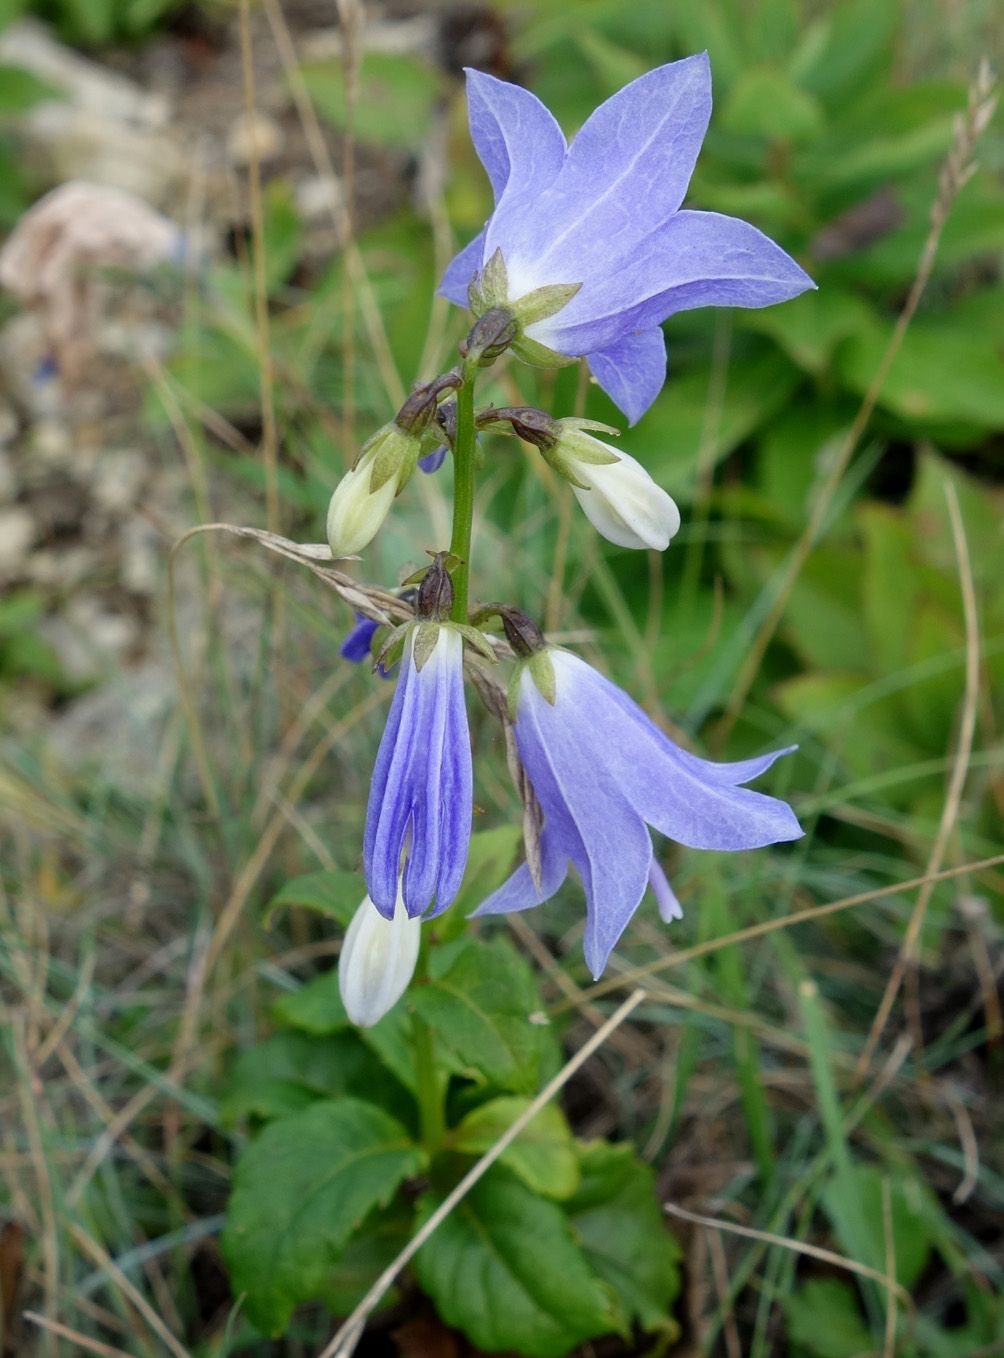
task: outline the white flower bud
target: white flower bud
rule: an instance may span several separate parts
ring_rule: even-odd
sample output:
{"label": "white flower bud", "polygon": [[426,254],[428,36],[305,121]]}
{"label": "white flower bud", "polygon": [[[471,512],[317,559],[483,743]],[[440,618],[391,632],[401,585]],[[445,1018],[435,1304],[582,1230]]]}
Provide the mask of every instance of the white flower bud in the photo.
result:
{"label": "white flower bud", "polygon": [[[573,484],[573,491],[584,512],[596,529],[611,542],[624,547],[664,550],[680,527],[680,514],[675,502],[650,476],[635,459],[577,430],[573,437],[560,439],[558,448],[562,461],[580,485]],[[576,456],[576,445],[582,446],[580,440],[617,460],[599,462]]]}
{"label": "white flower bud", "polygon": [[419,952],[421,919],[409,917],[404,906],[399,882],[393,919],[389,921],[379,913],[367,894],[347,929],[338,965],[340,994],[348,1016],[356,1026],[370,1027],[381,1019],[397,1002],[406,989],[413,975]]}
{"label": "white flower bud", "polygon": [[332,495],[327,514],[326,531],[332,554],[336,559],[355,554],[371,542],[388,514],[396,492],[396,478],[390,478],[374,493],[369,489],[374,458],[365,455],[341,480]]}
{"label": "white flower bud", "polygon": [[340,558],[357,553],[371,542],[387,516],[394,498],[401,491],[414,470],[420,449],[420,440],[391,422],[369,440],[354,466],[342,479],[333,494],[328,508],[326,530],[333,557]]}

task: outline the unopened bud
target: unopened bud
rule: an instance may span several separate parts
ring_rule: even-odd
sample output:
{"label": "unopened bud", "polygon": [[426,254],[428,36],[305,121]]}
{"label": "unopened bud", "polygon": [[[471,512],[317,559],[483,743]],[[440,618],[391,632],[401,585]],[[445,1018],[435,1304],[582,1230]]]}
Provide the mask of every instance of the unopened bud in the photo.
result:
{"label": "unopened bud", "polygon": [[437,414],[439,394],[445,390],[455,390],[463,384],[459,373],[449,373],[440,376],[425,384],[417,384],[403,404],[395,417],[394,423],[402,430],[413,435],[421,435],[427,430]]}
{"label": "unopened bud", "polygon": [[421,917],[410,918],[405,909],[399,881],[393,917],[390,921],[380,914],[368,894],[360,905],[347,930],[338,965],[339,990],[348,1018],[359,1027],[371,1027],[392,1009],[406,990],[414,972],[419,952]]}
{"label": "unopened bud", "polygon": [[458,347],[461,356],[468,361],[482,367],[488,366],[501,356],[518,335],[518,323],[509,309],[494,306],[477,320],[466,338]]}
{"label": "unopened bud", "polygon": [[421,441],[391,422],[378,432],[364,447],[356,463],[337,485],[329,504],[326,527],[328,541],[334,558],[339,558],[355,554],[371,542],[388,514],[393,500],[410,478],[417,461]]}
{"label": "unopened bud", "polygon": [[499,609],[506,637],[516,655],[521,658],[528,658],[545,648],[546,644],[539,627],[526,613],[516,607],[504,606]]}
{"label": "unopened bud", "polygon": [[680,514],[674,501],[651,477],[637,460],[584,432],[589,428],[610,429],[592,422],[562,419],[560,436],[552,448],[541,450],[550,465],[570,482],[577,500],[592,524],[609,541],[624,547],[664,550],[680,527]]}
{"label": "unopened bud", "polygon": [[545,452],[550,451],[556,444],[563,431],[562,423],[543,410],[531,407],[493,407],[483,412],[482,419],[483,423],[508,423],[518,437]]}
{"label": "unopened bud", "polygon": [[444,559],[446,554],[438,553],[419,584],[415,606],[415,617],[421,621],[445,622],[449,620],[454,600],[454,589],[452,580]]}

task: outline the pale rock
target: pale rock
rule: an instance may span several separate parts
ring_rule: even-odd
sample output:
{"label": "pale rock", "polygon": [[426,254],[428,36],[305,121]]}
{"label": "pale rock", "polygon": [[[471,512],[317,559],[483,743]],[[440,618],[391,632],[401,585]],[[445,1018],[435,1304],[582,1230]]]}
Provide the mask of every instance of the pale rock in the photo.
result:
{"label": "pale rock", "polygon": [[98,456],[91,483],[91,494],[96,506],[111,516],[120,516],[132,508],[139,499],[143,482],[146,476],[146,466],[142,454],[129,450],[104,450]]}
{"label": "pale rock", "polygon": [[243,113],[231,125],[227,138],[227,150],[231,160],[235,165],[244,166],[250,163],[254,156],[260,164],[274,159],[281,153],[285,144],[285,135],[276,121],[263,112],[256,112],[250,120]]}
{"label": "pale rock", "polygon": [[22,505],[12,505],[0,509],[0,578],[14,578],[20,573],[26,558],[36,538],[37,528],[33,515]]}

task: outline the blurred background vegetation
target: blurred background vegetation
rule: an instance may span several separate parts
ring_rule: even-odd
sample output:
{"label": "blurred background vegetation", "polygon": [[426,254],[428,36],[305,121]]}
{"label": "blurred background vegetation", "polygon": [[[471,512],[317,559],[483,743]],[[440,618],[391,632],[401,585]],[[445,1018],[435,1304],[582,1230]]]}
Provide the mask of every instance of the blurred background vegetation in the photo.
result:
{"label": "blurred background vegetation", "polygon": [[[626,553],[599,541],[540,459],[514,442],[485,441],[474,593],[521,603],[704,752],[736,758],[774,744],[800,744],[772,779],[810,832],[798,845],[720,860],[664,846],[687,916],[669,935],[643,908],[610,967],[615,980],[675,949],[858,893],[885,893],[846,910],[707,954],[649,978],[650,1000],[569,1086],[564,1104],[578,1135],[633,1139],[656,1169],[662,1201],[788,1239],[788,1247],[673,1222],[687,1252],[673,1353],[840,1358],[873,1353],[949,1358],[1004,1352],[1003,883],[1001,863],[903,891],[898,884],[1000,854],[1004,808],[1004,136],[999,112],[976,147],[979,169],[952,197],[938,179],[982,60],[1004,62],[1004,13],[996,0],[539,0],[478,6],[290,0],[251,5],[246,66],[237,6],[148,0],[0,0],[0,229],[9,230],[43,190],[78,177],[132,189],[185,227],[197,267],[138,280],[106,275],[78,380],[59,374],[39,315],[0,297],[0,1178],[4,1355],[83,1351],[20,1316],[25,1307],[128,1353],[292,1355],[318,1352],[332,1324],[321,1307],[303,1308],[286,1340],[269,1343],[236,1314],[216,1245],[232,1159],[248,1133],[230,1074],[241,1053],[276,1031],[269,1070],[296,1105],[332,1092],[322,1029],[287,998],[331,965],[339,931],[303,908],[261,918],[283,883],[318,868],[357,868],[368,775],[390,689],[336,658],[352,615],[324,586],[243,542],[208,536],[180,549],[174,601],[193,710],[185,722],[167,639],[166,562],[171,543],[195,521],[246,523],[317,542],[330,492],[358,443],[394,412],[410,382],[448,368],[465,319],[432,295],[442,266],[491,211],[489,187],[467,137],[461,71],[469,63],[533,88],[571,134],[597,103],[650,66],[708,48],[716,108],[688,202],[755,221],[809,268],[820,289],[770,311],[682,313],[665,324],[670,380],[625,445],[680,502],[685,526],[664,557]],[[590,996],[579,946],[581,899],[574,887],[513,927],[554,998],[553,1023],[571,1052],[618,1001],[610,986]],[[446,536],[448,469],[412,481],[358,576],[390,587]],[[510,364],[493,371],[483,397],[620,423],[618,413],[577,368],[546,375]],[[459,1353],[406,1281],[360,1353]],[[518,822],[496,726],[474,713],[476,796],[487,826]],[[940,204],[948,210],[929,279],[895,352],[889,349]],[[267,309],[257,310],[251,162],[260,163]],[[911,1300],[798,1247],[802,1241],[897,1279]]]}

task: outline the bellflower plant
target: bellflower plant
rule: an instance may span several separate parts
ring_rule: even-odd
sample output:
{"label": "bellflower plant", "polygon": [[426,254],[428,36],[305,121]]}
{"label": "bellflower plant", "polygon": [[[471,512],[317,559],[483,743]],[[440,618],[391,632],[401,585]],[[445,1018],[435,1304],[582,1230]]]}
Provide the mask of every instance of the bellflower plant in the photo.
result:
{"label": "bellflower plant", "polygon": [[[526,864],[480,905],[475,914],[508,913],[541,904],[560,888],[571,860],[582,878],[588,904],[584,949],[590,972],[598,978],[652,878],[654,860],[649,825],[689,848],[733,851],[798,839],[803,832],[787,803],[740,786],[764,772],[786,749],[737,763],[714,764],[677,747],[624,692],[581,659],[566,651],[546,649],[523,666],[515,685],[515,733],[520,755],[544,815],[538,880]],[[662,916],[676,917],[680,909],[659,867],[653,885]]]}
{"label": "bellflower plant", "polygon": [[[596,379],[634,424],[649,407],[666,379],[666,352],[659,324],[678,311],[711,305],[761,307],[792,298],[815,285],[801,267],[759,230],[736,217],[681,208],[711,113],[711,71],[706,53],[664,65],[639,77],[598,107],[568,145],[554,117],[531,92],[473,69],[466,72],[471,137],[492,184],[496,206],[484,229],[447,267],[439,292],[463,306],[498,250],[504,267],[508,303],[518,317],[523,299],[526,321],[513,351],[528,361],[550,366],[585,356]],[[570,287],[573,295],[552,313],[540,290]]]}
{"label": "bellflower plant", "polygon": [[[527,91],[472,70],[467,76],[471,132],[496,194],[487,228],[448,268],[442,291],[475,313],[453,369],[415,385],[395,416],[369,440],[330,498],[327,547],[336,560],[367,549],[413,474],[453,461],[450,544],[417,541],[433,563],[390,586],[317,565],[324,548],[299,552],[357,614],[340,655],[398,677],[372,772],[362,843],[366,898],[354,873],[314,872],[285,901],[319,906],[346,925],[334,994],[326,974],[289,997],[285,1018],[303,1031],[281,1035],[283,1058],[338,1093],[281,1113],[240,1153],[222,1244],[228,1269],[254,1326],[279,1336],[299,1303],[321,1298],[335,1309],[366,1259],[381,1267],[388,1240],[430,1222],[445,1192],[517,1116],[554,1067],[545,1003],[528,963],[499,930],[465,921],[544,904],[576,868],[586,892],[585,962],[598,977],[648,888],[667,924],[683,914],[653,850],[652,829],[692,849],[738,851],[795,840],[802,832],[788,804],[743,786],[766,771],[784,750],[735,763],[714,764],[678,748],[623,691],[575,655],[550,647],[528,615],[508,601],[470,606],[476,475],[498,442],[477,449],[478,432],[517,435],[567,481],[594,528],[619,547],[665,551],[681,525],[678,507],[633,457],[600,438],[617,430],[527,406],[475,405],[479,374],[505,354],[556,367],[581,357],[633,423],[654,399],[666,372],[660,322],[678,310],[709,304],[763,306],[812,286],[799,266],[755,228],[733,218],[680,208],[711,109],[707,57],[697,56],[649,72],[600,106],[568,146],[552,115]],[[601,1140],[579,1144],[556,1106],[547,1113],[547,1175],[516,1145],[480,1178],[469,1215],[454,1213],[424,1241],[412,1260],[419,1286],[477,1350],[556,1358],[597,1337],[649,1327],[666,1341],[679,1274],[647,1166]],[[474,767],[464,692],[468,679],[489,716],[478,728],[479,758],[491,758],[491,722],[497,722],[522,814],[526,862],[511,875],[516,839],[502,826],[474,835]],[[611,1209],[623,1225],[601,1255],[630,1242],[610,1270],[601,1269],[582,1223],[586,1178],[589,1216]],[[275,1084],[273,1056],[261,1066]],[[274,1108],[273,1092],[252,1106]]]}

